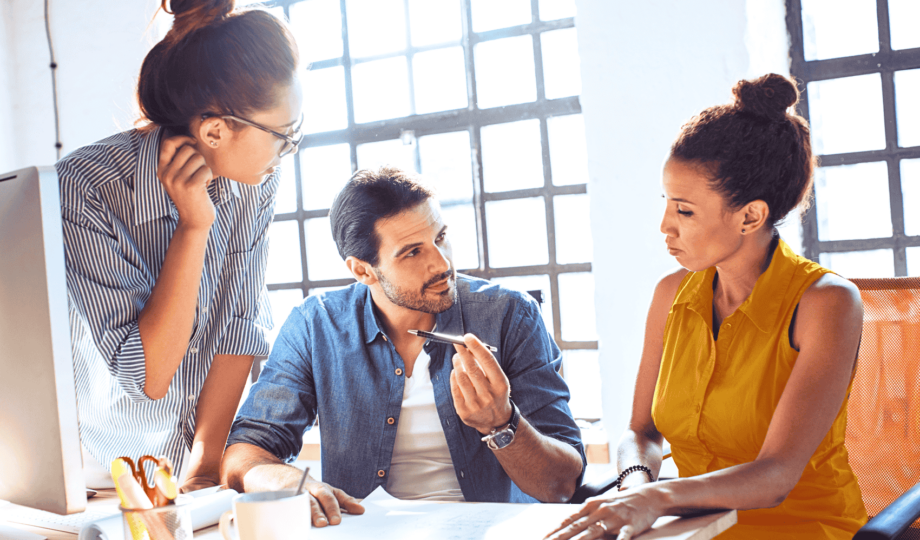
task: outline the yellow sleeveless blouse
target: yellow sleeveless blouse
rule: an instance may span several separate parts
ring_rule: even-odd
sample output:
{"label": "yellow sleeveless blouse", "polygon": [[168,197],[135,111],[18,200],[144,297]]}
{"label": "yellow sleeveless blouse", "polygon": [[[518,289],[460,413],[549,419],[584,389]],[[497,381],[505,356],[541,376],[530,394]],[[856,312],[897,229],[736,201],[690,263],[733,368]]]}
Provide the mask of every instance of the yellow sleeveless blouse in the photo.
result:
{"label": "yellow sleeveless blouse", "polygon": [[[652,416],[658,430],[670,442],[672,455],[681,477],[694,476],[753,461],[759,453],[773,415],[798,356],[789,339],[789,328],[796,307],[807,288],[829,270],[796,254],[780,239],[768,269],[760,276],[749,298],[721,324],[717,340],[713,339],[712,324],[714,267],[700,272],[691,272],[683,279],[667,319],[661,365],[652,405]],[[775,508],[739,511],[738,524],[717,537],[721,539],[849,539],[868,520],[855,475],[850,468],[844,443],[847,403],[845,399],[828,434],[822,440],[797,483],[784,502]]]}

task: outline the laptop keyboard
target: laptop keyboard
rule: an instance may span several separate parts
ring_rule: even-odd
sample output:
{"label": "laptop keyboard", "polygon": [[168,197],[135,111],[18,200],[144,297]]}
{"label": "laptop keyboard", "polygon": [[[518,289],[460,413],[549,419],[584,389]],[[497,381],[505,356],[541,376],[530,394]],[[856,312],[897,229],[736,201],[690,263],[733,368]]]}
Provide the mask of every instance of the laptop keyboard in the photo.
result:
{"label": "laptop keyboard", "polygon": [[93,521],[110,516],[113,513],[90,511],[61,516],[57,514],[20,506],[11,506],[5,506],[0,514],[0,520],[8,522],[76,534],[80,532],[83,526]]}

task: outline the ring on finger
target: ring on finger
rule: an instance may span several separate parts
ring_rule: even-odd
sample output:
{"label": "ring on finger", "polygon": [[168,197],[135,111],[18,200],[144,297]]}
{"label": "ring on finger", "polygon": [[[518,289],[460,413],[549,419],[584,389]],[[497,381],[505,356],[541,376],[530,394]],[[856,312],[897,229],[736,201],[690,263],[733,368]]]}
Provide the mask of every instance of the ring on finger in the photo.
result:
{"label": "ring on finger", "polygon": [[598,520],[600,521],[595,522],[604,530],[605,534],[609,532],[608,528],[606,524],[603,520]]}

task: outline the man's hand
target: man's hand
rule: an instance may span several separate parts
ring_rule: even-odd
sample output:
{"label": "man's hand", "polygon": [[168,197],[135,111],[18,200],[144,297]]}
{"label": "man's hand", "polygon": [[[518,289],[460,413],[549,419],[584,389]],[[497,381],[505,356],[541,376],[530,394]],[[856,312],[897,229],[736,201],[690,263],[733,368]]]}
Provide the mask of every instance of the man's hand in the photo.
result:
{"label": "man's hand", "polygon": [[318,527],[324,527],[328,525],[338,525],[341,521],[341,514],[343,510],[350,514],[363,514],[365,509],[355,498],[348,495],[342,490],[321,482],[312,481],[306,484],[306,491],[310,494],[311,514],[313,526]]}
{"label": "man's hand", "polygon": [[[278,458],[263,448],[246,443],[237,443],[227,447],[222,466],[222,478],[228,486],[240,492],[274,491],[297,488],[303,476],[303,471],[291,465],[285,464]],[[342,490],[308,477],[305,490],[310,494],[311,520],[315,527],[340,524],[342,511],[352,514],[364,514],[364,507]]]}
{"label": "man's hand", "polygon": [[209,229],[216,217],[215,208],[207,192],[207,188],[214,176],[201,153],[195,148],[196,140],[186,136],[176,136],[162,139],[159,154],[157,175],[165,190],[176,206],[181,224],[194,229]]}
{"label": "man's hand", "polygon": [[493,428],[507,424],[513,414],[510,402],[510,385],[508,379],[498,362],[477,337],[467,333],[463,338],[466,346],[454,345],[456,353],[453,357],[453,368],[450,379],[451,390],[455,408],[462,421],[484,435],[490,433]]}
{"label": "man's hand", "polygon": [[220,482],[218,478],[214,478],[207,476],[188,477],[179,489],[179,493],[187,493],[211,487],[220,485]]}

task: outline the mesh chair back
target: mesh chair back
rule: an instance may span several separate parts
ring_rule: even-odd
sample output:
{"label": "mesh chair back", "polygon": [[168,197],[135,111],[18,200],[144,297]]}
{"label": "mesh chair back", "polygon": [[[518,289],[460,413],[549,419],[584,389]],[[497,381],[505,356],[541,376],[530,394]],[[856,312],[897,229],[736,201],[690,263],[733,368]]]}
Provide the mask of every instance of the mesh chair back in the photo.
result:
{"label": "mesh chair back", "polygon": [[[864,321],[856,371],[849,400],[846,440],[850,464],[857,476],[866,509],[871,518],[920,480],[920,278],[892,278],[888,279],[851,279],[860,290],[864,306]],[[915,534],[920,527],[919,519],[909,531]]]}

